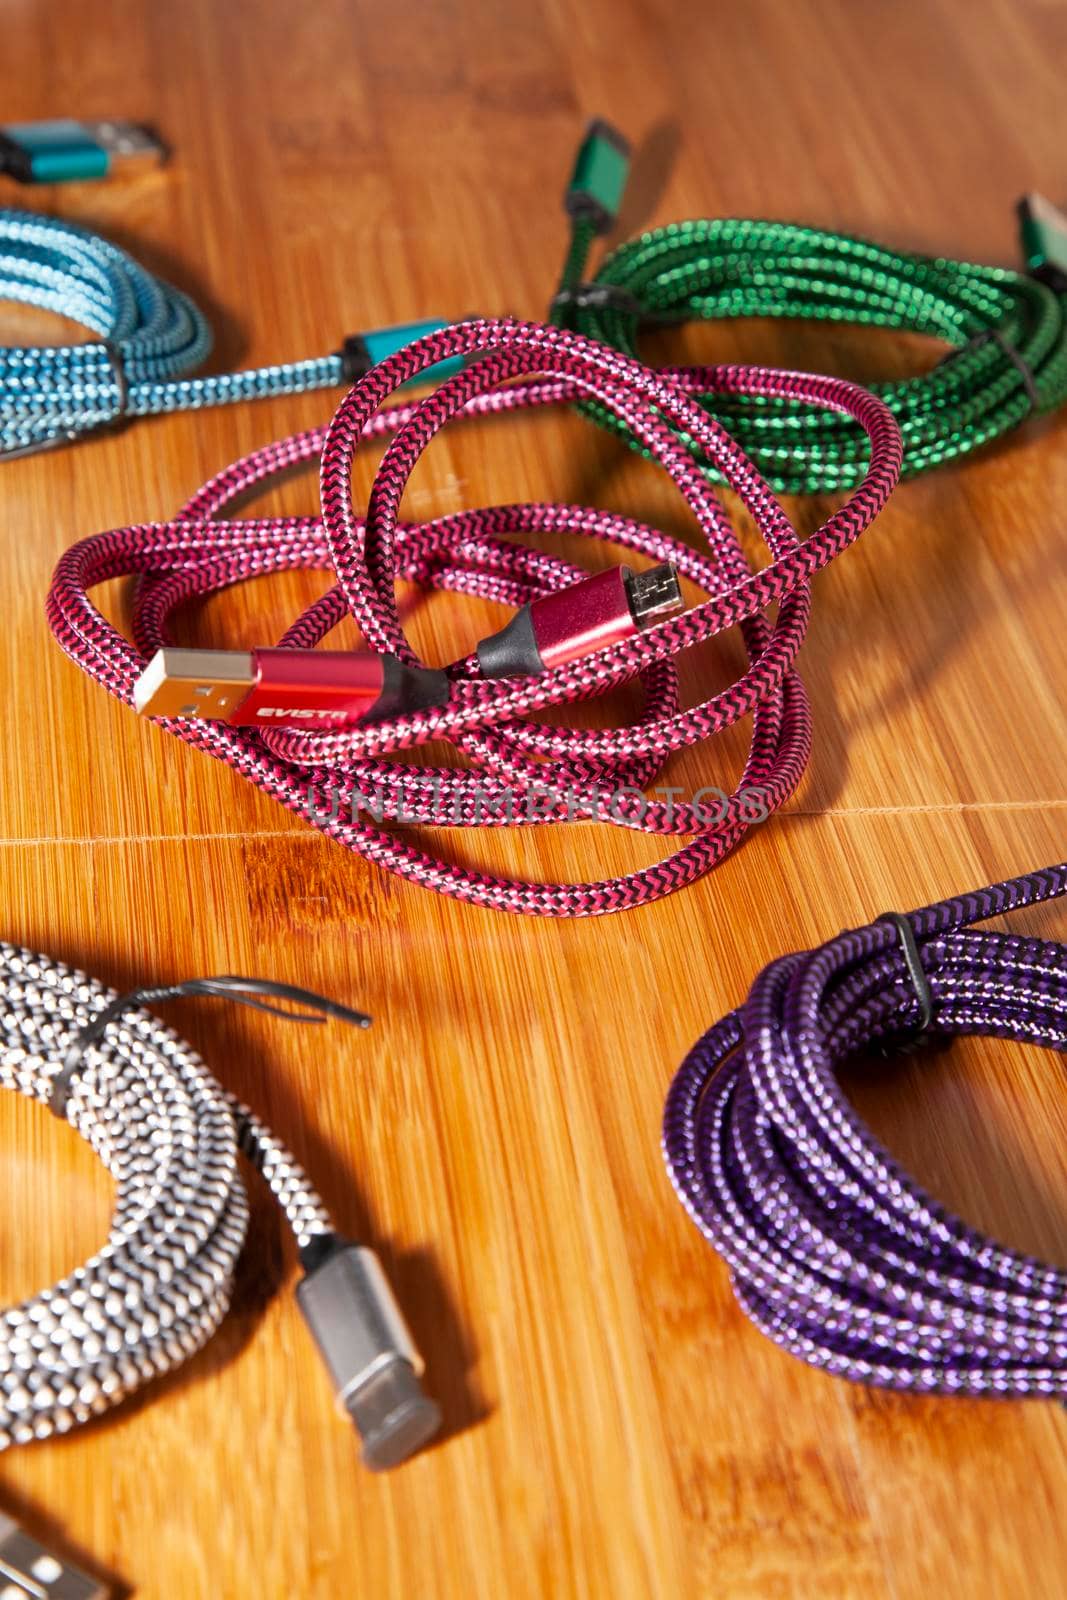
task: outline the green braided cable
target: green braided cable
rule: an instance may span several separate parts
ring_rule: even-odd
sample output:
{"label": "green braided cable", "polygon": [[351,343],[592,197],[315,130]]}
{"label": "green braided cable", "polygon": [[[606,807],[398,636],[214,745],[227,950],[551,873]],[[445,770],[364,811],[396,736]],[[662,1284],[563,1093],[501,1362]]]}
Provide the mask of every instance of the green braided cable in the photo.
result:
{"label": "green braided cable", "polygon": [[[965,456],[1023,423],[1031,414],[1051,412],[1067,398],[1067,296],[1028,275],[1001,268],[895,252],[866,241],[816,228],[756,220],[717,219],[681,222],[647,232],[611,252],[592,281],[594,292],[574,295],[586,270],[593,235],[576,225],[553,315],[559,322],[634,355],[642,322],[752,317],[801,318],[917,332],[946,342],[955,349],[929,371],[903,381],[868,386],[893,410],[905,440],[904,475],[909,477]],[[776,490],[793,494],[847,491],[859,484],[867,467],[867,440],[852,421],[788,401],[719,396],[707,408],[725,425]],[[584,412],[627,438],[625,427],[604,409],[590,402]],[[690,441],[693,454],[714,477],[698,448]]]}
{"label": "green braided cable", "polygon": [[593,224],[587,219],[579,216],[573,219],[569,246],[564,261],[559,280],[558,295],[563,296],[576,289],[581,283],[597,231]]}

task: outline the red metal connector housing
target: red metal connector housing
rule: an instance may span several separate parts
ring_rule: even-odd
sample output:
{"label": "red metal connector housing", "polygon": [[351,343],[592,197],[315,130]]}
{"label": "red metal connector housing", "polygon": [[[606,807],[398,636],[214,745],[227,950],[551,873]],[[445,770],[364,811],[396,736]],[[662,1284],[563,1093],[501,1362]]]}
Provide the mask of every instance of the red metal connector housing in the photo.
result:
{"label": "red metal connector housing", "polygon": [[257,676],[248,693],[226,720],[237,726],[307,723],[317,725],[358,720],[367,714],[381,697],[384,686],[383,658],[367,654],[263,648],[252,652]]}
{"label": "red metal connector housing", "polygon": [[134,686],[134,705],[140,714],[156,717],[221,720],[235,726],[275,726],[334,727],[363,720],[373,713],[379,716],[398,715],[448,703],[450,689],[446,673],[401,662],[394,656],[378,656],[365,653],[261,648],[249,652],[167,648],[159,649]]}
{"label": "red metal connector housing", "polygon": [[530,617],[539,654],[545,671],[584,657],[597,649],[627,637],[636,631],[626,588],[627,568],[617,567],[602,572],[578,584],[531,602]]}

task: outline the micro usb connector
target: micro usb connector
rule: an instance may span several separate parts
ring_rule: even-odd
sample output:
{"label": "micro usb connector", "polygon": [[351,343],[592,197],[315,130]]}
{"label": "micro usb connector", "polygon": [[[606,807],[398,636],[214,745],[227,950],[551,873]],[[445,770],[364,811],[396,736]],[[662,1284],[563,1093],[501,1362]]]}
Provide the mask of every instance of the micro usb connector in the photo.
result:
{"label": "micro usb connector", "polygon": [[503,630],[479,642],[478,659],[482,674],[489,678],[540,675],[631,637],[645,628],[682,609],[684,603],[675,566],[665,562],[638,573],[625,566],[611,568],[522,606]]}
{"label": "micro usb connector", "polygon": [[107,1600],[108,1590],[96,1580],[33,1538],[9,1517],[0,1512],[0,1600],[69,1600]]}
{"label": "micro usb connector", "polygon": [[167,148],[151,128],[128,121],[81,121],[62,119],[0,126],[0,171],[25,184],[48,184],[106,177],[120,170],[158,166],[167,156]]}
{"label": "micro usb connector", "polygon": [[676,568],[670,563],[662,563],[652,568],[635,572],[624,569],[624,582],[629,608],[635,624],[639,627],[649,626],[656,619],[674,614],[682,608],[683,602]]}

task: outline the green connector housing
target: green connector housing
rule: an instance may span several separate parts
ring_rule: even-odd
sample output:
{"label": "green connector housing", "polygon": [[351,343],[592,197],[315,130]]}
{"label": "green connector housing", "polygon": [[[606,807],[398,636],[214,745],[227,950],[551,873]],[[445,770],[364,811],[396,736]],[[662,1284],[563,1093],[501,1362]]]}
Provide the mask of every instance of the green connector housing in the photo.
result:
{"label": "green connector housing", "polygon": [[596,119],[590,124],[577,156],[571,180],[565,195],[566,210],[572,217],[590,222],[598,233],[609,232],[617,217],[629,172],[631,150],[628,142],[619,131],[601,119]]}
{"label": "green connector housing", "polygon": [[1021,199],[1017,207],[1020,229],[1020,238],[1027,269],[1031,274],[1059,293],[1067,293],[1067,216],[1042,196],[1035,193]]}

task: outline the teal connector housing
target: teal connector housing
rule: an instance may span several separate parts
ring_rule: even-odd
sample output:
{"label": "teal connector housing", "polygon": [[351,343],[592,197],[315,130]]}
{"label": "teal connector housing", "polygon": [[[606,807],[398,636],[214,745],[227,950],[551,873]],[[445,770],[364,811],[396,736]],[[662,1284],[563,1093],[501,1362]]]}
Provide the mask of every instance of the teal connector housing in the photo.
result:
{"label": "teal connector housing", "polygon": [[1067,293],[1067,216],[1040,194],[1033,193],[1020,200],[1017,207],[1020,229],[1020,239],[1027,269],[1031,274],[1059,293]]}
{"label": "teal connector housing", "polygon": [[589,222],[599,234],[609,231],[616,221],[629,173],[631,149],[628,142],[618,130],[601,118],[590,123],[577,155],[571,179],[565,194],[565,207],[570,216]]}
{"label": "teal connector housing", "polygon": [[68,118],[48,121],[0,126],[0,170],[23,183],[50,184],[107,177],[119,166],[158,164],[166,154],[163,144],[149,129],[129,122],[80,122]]}
{"label": "teal connector housing", "polygon": [[[398,351],[427,335],[439,332],[452,325],[446,321],[431,319],[388,327],[352,336],[346,340],[341,353],[343,375],[346,380],[353,382],[366,372]],[[457,356],[446,359],[423,371],[412,381],[419,384],[440,382],[463,368],[464,356]]]}
{"label": "teal connector housing", "polygon": [[25,171],[12,171],[22,181],[44,184],[105,177],[109,169],[108,155],[104,147],[91,138],[83,125],[70,119],[46,122],[10,125],[0,130],[5,143],[14,147],[14,160]]}

